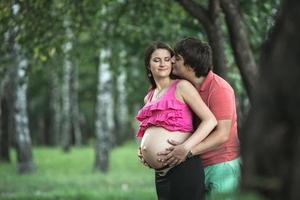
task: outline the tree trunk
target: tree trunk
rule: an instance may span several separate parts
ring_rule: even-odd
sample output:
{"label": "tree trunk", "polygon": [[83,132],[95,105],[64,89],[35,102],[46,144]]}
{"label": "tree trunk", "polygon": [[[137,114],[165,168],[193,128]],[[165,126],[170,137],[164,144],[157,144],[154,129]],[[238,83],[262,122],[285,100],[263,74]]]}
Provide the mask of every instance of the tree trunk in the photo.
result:
{"label": "tree trunk", "polygon": [[[15,60],[16,65],[13,69],[13,75],[11,78],[15,85],[14,96],[15,100],[13,102],[13,118],[15,130],[15,142],[17,158],[17,169],[20,174],[30,173],[34,171],[36,167],[33,161],[33,158],[31,146],[31,140],[29,132],[28,122],[27,105],[27,91],[28,79],[26,74],[28,67],[28,62],[23,51],[22,47],[15,39],[17,35],[21,30],[23,28],[16,24],[10,35],[14,40],[12,48],[12,56]],[[17,3],[13,3],[11,9],[14,16],[19,16],[20,5]]]}
{"label": "tree trunk", "polygon": [[71,85],[70,87],[71,80],[71,76],[73,65],[71,61],[71,56],[72,44],[73,34],[70,28],[70,21],[67,17],[64,21],[64,25],[66,32],[66,36],[69,40],[64,44],[64,48],[63,46],[65,56],[64,61],[63,76],[62,97],[62,132],[61,130],[62,138],[62,146],[64,151],[66,152],[70,150],[72,138],[71,135],[71,121],[72,117],[71,108]]}
{"label": "tree trunk", "polygon": [[31,172],[35,170],[35,164],[33,163],[33,159],[31,147],[31,139],[29,133],[28,123],[27,106],[27,98],[26,96],[28,80],[26,76],[26,72],[28,67],[27,59],[21,57],[20,51],[16,51],[19,58],[17,61],[16,72],[15,76],[16,78],[16,98],[14,106],[14,112],[15,110],[14,116],[16,132],[16,140],[17,160],[18,172],[22,174]]}
{"label": "tree trunk", "polygon": [[203,26],[206,33],[213,52],[213,60],[214,72],[216,73],[225,79],[227,79],[227,64],[224,51],[224,39],[222,34],[221,27],[219,20],[218,20],[220,12],[218,0],[209,0],[209,7],[207,10],[191,0],[177,0],[188,13],[196,18]]}
{"label": "tree trunk", "polygon": [[109,66],[106,61],[109,56],[109,50],[100,50],[99,61],[100,59],[98,70],[98,81],[97,98],[96,107],[95,128],[96,140],[95,153],[96,157],[95,158],[95,163],[94,165],[95,169],[99,170],[103,172],[108,172],[109,157],[111,145],[111,137],[110,139],[112,128],[112,108],[111,85],[111,73],[109,70]]}
{"label": "tree trunk", "polygon": [[9,150],[9,146],[10,140],[9,142],[8,127],[8,103],[5,98],[3,98],[1,97],[0,103],[1,101],[0,116],[0,126],[1,124],[0,131],[0,164],[2,161],[6,162],[10,162]]}
{"label": "tree trunk", "polygon": [[241,142],[243,163],[242,174],[242,188],[245,190],[256,191],[268,199],[277,200],[285,199],[294,200],[300,199],[300,192],[299,188],[300,182],[300,158],[299,154],[300,150],[300,128],[299,124],[300,114],[300,92],[299,88],[300,68],[299,69],[300,61],[300,36],[300,1],[296,0],[287,0],[282,3],[281,13],[277,19],[272,33],[266,45],[262,59],[259,85],[256,89],[255,97],[251,111],[247,122],[242,133]]}
{"label": "tree trunk", "polygon": [[58,145],[60,132],[60,97],[61,96],[59,90],[59,80],[57,72],[55,67],[53,66],[48,66],[47,70],[48,72],[48,91],[47,106],[47,110],[45,114],[45,121],[44,132],[46,144],[47,145],[53,146],[54,145]]}
{"label": "tree trunk", "polygon": [[118,102],[120,106],[119,113],[119,118],[122,132],[121,143],[123,143],[128,140],[135,138],[134,136],[135,132],[129,128],[130,126],[130,122],[131,120],[129,116],[127,107],[126,102],[126,89],[125,87],[127,79],[125,73],[122,73],[118,78],[117,82],[118,86],[119,98],[119,102]]}
{"label": "tree trunk", "polygon": [[70,150],[71,142],[71,109],[70,102],[70,85],[71,67],[72,63],[70,62],[69,58],[65,58],[63,74],[63,78],[62,95],[62,128],[61,132],[62,136],[62,146],[64,151],[66,152]]}
{"label": "tree trunk", "polygon": [[233,51],[235,60],[240,71],[243,82],[249,98],[251,103],[253,97],[253,93],[257,78],[258,73],[258,69],[256,65],[255,60],[253,56],[252,51],[250,47],[246,28],[243,21],[239,8],[238,4],[236,0],[220,0],[221,6],[225,14],[225,17],[229,33],[231,44]]}
{"label": "tree trunk", "polygon": [[115,146],[119,145],[122,143],[121,139],[122,141],[123,129],[121,128],[120,111],[121,107],[120,102],[120,97],[118,81],[118,78],[115,74],[113,77],[112,75],[112,79],[113,97],[113,117],[114,125],[112,137],[112,145]]}
{"label": "tree trunk", "polygon": [[71,89],[70,87],[70,92],[71,98],[70,96],[71,104],[71,123],[72,131],[74,135],[75,144],[79,146],[82,144],[82,135],[80,125],[80,115],[78,101],[78,76],[77,69],[75,66],[71,68],[71,78],[70,83]]}
{"label": "tree trunk", "polygon": [[228,67],[225,57],[224,48],[224,39],[222,35],[222,33],[217,22],[213,22],[210,26],[206,28],[208,37],[209,43],[211,46],[213,54],[213,71],[220,76],[226,80],[227,79],[228,79],[227,75]]}
{"label": "tree trunk", "polygon": [[9,73],[8,69],[3,79],[1,80],[0,91],[0,162],[4,161],[5,162],[10,162],[10,157],[9,153],[10,147],[10,137],[9,132],[11,113],[12,115],[11,102],[8,98],[9,84],[10,83],[8,79]]}

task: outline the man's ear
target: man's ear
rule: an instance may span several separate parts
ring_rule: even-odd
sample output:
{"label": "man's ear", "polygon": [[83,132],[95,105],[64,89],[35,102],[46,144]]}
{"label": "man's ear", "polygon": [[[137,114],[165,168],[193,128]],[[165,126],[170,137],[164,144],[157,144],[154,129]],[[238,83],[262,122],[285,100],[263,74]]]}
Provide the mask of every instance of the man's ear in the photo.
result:
{"label": "man's ear", "polygon": [[188,71],[194,71],[194,70],[190,65],[186,65]]}
{"label": "man's ear", "polygon": [[187,71],[187,72],[193,76],[196,76],[196,73],[194,69],[189,65],[187,67],[186,65]]}

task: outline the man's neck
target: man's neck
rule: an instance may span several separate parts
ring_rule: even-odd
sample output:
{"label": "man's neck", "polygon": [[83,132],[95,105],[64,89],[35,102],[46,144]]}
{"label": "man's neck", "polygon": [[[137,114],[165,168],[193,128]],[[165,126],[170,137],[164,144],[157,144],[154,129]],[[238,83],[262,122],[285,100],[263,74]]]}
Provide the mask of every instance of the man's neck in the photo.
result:
{"label": "man's neck", "polygon": [[200,86],[203,82],[205,78],[206,77],[200,76],[202,77],[197,77],[193,74],[194,75],[189,75],[191,76],[184,78],[186,79],[192,83],[196,88],[199,88]]}

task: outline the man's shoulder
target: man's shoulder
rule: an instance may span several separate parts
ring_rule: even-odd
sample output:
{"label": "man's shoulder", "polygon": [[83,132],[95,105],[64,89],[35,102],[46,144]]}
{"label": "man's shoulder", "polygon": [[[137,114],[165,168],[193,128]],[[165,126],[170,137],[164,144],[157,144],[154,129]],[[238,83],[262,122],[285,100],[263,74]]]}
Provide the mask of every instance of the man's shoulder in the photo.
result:
{"label": "man's shoulder", "polygon": [[214,73],[213,74],[213,78],[211,84],[210,90],[212,91],[221,89],[222,90],[228,90],[233,91],[233,90],[232,86],[227,82],[229,81],[227,81],[218,75]]}

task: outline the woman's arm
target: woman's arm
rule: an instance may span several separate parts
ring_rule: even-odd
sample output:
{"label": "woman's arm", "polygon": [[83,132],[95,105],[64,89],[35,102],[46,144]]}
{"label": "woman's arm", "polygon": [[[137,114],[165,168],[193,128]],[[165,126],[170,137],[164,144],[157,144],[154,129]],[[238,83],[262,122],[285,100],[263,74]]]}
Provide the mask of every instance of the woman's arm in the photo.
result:
{"label": "woman's arm", "polygon": [[[142,151],[144,151],[147,149],[145,148],[142,150],[140,145],[140,141],[139,140],[139,145],[138,149],[137,154],[139,160],[143,165],[148,167],[151,168],[149,164],[144,160],[142,153]],[[144,104],[146,104],[149,100],[150,94],[151,96],[151,92],[152,91],[148,92],[144,98]]]}
{"label": "woman's arm", "polygon": [[201,122],[193,134],[183,143],[176,146],[173,146],[167,149],[167,151],[172,151],[165,158],[165,163],[171,165],[175,165],[185,160],[187,155],[189,151],[207,137],[212,130],[214,129],[217,124],[216,119],[212,113],[206,105],[200,96],[198,92],[191,83],[185,80],[181,80],[177,85],[176,92],[176,98],[179,100],[184,101],[199,118]]}

